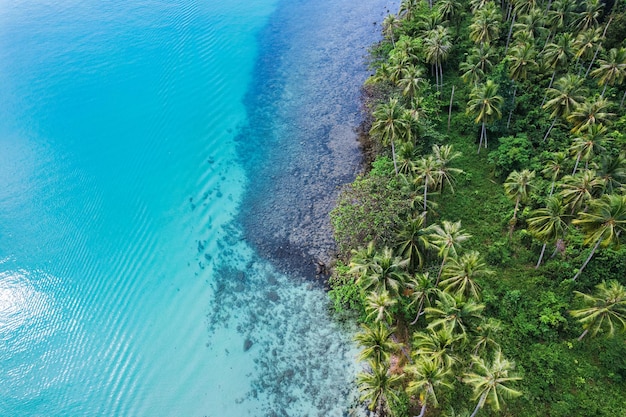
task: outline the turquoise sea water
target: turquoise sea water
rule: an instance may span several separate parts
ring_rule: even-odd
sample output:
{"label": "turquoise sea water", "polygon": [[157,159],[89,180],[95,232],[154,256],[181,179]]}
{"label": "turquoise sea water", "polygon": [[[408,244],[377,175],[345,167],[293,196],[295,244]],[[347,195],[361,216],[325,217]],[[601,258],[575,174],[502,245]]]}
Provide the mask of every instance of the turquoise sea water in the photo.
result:
{"label": "turquoise sea water", "polygon": [[[294,207],[293,201],[311,201],[306,207],[328,202],[311,194],[320,191],[329,196],[356,171],[358,159],[352,129],[358,121],[358,87],[366,75],[361,57],[378,32],[373,22],[382,20],[383,0],[366,0],[357,6],[348,1],[224,0],[6,1],[0,1],[0,416],[341,416],[355,413],[352,380],[358,369],[350,329],[333,322],[326,312],[326,298],[320,287],[285,270],[272,248],[301,244],[297,232],[311,227],[310,213]],[[330,167],[306,160],[330,160]],[[275,225],[289,225],[289,234]],[[333,169],[340,161],[347,169]]]}

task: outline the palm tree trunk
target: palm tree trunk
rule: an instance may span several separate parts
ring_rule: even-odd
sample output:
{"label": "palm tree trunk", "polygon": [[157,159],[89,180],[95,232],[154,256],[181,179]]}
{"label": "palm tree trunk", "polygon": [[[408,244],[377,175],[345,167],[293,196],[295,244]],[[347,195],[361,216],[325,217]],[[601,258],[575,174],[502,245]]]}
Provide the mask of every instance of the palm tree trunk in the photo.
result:
{"label": "palm tree trunk", "polygon": [[545,142],[545,141],[549,135],[551,131],[554,126],[557,119],[556,115],[552,122],[549,128],[544,137],[543,141]]}
{"label": "palm tree trunk", "polygon": [[604,87],[601,94],[601,98],[603,98],[607,87],[608,85],[608,83],[605,83]]}
{"label": "palm tree trunk", "polygon": [[424,297],[422,297],[418,306],[418,311],[416,317],[410,324],[410,325],[414,325],[422,314],[423,307],[424,301]]}
{"label": "palm tree trunk", "polygon": [[539,259],[535,267],[537,270],[541,263],[546,249],[547,243],[544,243],[542,247],[542,248]]}
{"label": "palm tree trunk", "polygon": [[572,172],[572,176],[573,175],[576,173],[578,165],[581,157],[581,153],[583,152],[579,152],[576,160],[574,168]]}
{"label": "palm tree trunk", "polygon": [[512,234],[516,223],[517,218],[516,216],[519,208],[520,198],[517,198],[514,210],[514,214],[510,222],[509,233],[509,238],[512,238]]}
{"label": "palm tree trunk", "polygon": [[553,194],[553,193],[555,186],[556,178],[554,178],[552,182],[550,191],[549,196],[550,198]]}
{"label": "palm tree trunk", "polygon": [[453,85],[452,88],[450,101],[449,108],[449,113],[448,120],[447,131],[449,132],[451,120],[451,112],[453,101],[454,94],[455,90],[455,85]]}
{"label": "palm tree trunk", "polygon": [[483,121],[483,130],[484,134],[483,132],[484,140],[484,147],[487,148],[487,138],[486,127]]}
{"label": "palm tree trunk", "polygon": [[622,108],[624,101],[626,98],[626,89],[624,93],[624,94],[620,102],[620,109]]}
{"label": "palm tree trunk", "polygon": [[392,151],[392,155],[394,166],[394,168],[396,176],[398,175],[398,171],[396,159],[395,152],[395,147],[394,142],[395,141],[391,140]]}
{"label": "palm tree trunk", "polygon": [[439,65],[439,69],[440,77],[439,76],[441,88],[443,88],[443,73],[442,64],[440,61]]}
{"label": "palm tree trunk", "polygon": [[437,287],[439,283],[443,268],[445,263],[446,258],[445,255],[442,259],[442,261],[439,272],[437,278],[436,282],[435,287]]}
{"label": "palm tree trunk", "polygon": [[[556,72],[556,69],[555,69],[552,75],[549,85],[547,89],[549,90],[552,86],[555,76]],[[547,91],[546,94],[544,94],[543,100],[540,107],[544,107],[543,106],[547,97]]]}
{"label": "palm tree trunk", "polygon": [[436,86],[437,92],[439,89],[439,73],[437,63],[434,64],[434,69],[436,81]]}
{"label": "palm tree trunk", "polygon": [[477,152],[479,155],[482,145],[483,141],[484,125],[484,121],[481,125],[480,133],[480,137],[479,141],[478,152]]}
{"label": "palm tree trunk", "polygon": [[517,85],[515,83],[514,86],[514,92],[512,100],[512,107],[509,114],[507,122],[507,129],[509,128],[512,115],[515,105],[515,101]]}
{"label": "palm tree trunk", "polygon": [[512,32],[516,17],[516,14],[514,13],[512,18],[510,28],[507,37],[507,41],[506,43],[504,55],[506,56],[508,49]]}
{"label": "palm tree trunk", "polygon": [[424,186],[423,207],[423,211],[426,212],[427,210],[427,182],[425,177],[424,182]]}
{"label": "palm tree trunk", "polygon": [[427,404],[426,400],[424,400],[424,404],[422,406],[420,414],[419,413],[418,417],[423,417],[425,414],[427,406]]}
{"label": "palm tree trunk", "polygon": [[599,246],[603,238],[599,238],[597,241],[588,257],[582,266],[576,274],[572,280],[575,281],[580,275],[591,259]]}
{"label": "palm tree trunk", "polygon": [[479,410],[482,406],[486,398],[486,396],[487,392],[485,392],[480,398],[478,402],[476,407],[470,417],[475,417]]}
{"label": "palm tree trunk", "polygon": [[591,69],[591,68],[595,61],[599,52],[601,45],[597,45],[599,46],[597,47],[590,63],[585,74],[584,78],[586,79]]}
{"label": "palm tree trunk", "polygon": [[589,329],[585,329],[583,333],[576,339],[579,341],[581,341],[587,333],[588,333]]}
{"label": "palm tree trunk", "polygon": [[[587,78],[588,74],[590,71],[591,67],[593,64],[601,47],[601,42],[597,47],[591,62],[589,66],[585,75],[585,78]],[[602,39],[604,39],[606,35],[608,29],[613,19],[613,13],[612,13],[605,27],[602,35]]]}

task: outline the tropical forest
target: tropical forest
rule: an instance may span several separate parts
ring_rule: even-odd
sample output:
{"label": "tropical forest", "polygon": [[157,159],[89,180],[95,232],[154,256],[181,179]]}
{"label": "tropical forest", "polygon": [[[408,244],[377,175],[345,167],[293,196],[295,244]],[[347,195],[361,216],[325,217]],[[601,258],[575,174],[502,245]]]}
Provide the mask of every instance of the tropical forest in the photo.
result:
{"label": "tropical forest", "polygon": [[361,329],[356,336],[363,368],[356,381],[362,402],[373,416],[568,416],[626,416],[626,183],[626,42],[626,1],[596,0],[405,0],[383,20],[383,39],[369,50],[371,75],[362,88],[366,115],[361,135],[366,161],[364,172],[343,191],[331,216],[339,253],[330,282],[330,296],[338,318],[357,321]]}

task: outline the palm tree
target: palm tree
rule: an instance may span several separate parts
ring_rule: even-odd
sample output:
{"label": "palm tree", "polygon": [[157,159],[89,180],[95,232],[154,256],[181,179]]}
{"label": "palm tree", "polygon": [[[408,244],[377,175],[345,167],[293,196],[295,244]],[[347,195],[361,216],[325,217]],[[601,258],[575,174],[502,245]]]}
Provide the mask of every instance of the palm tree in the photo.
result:
{"label": "palm tree", "polygon": [[542,171],[543,175],[550,177],[551,181],[551,186],[549,194],[549,197],[552,197],[556,182],[564,168],[564,166],[567,160],[567,154],[564,152],[554,152],[550,154],[550,159],[544,162],[544,168]]}
{"label": "palm tree", "polygon": [[417,161],[415,173],[416,172],[415,181],[424,186],[423,201],[423,212],[427,212],[427,195],[429,186],[435,187],[440,181],[441,173],[440,164],[434,156],[435,155],[430,155],[421,158]]}
{"label": "palm tree", "polygon": [[559,195],[563,198],[563,202],[571,209],[570,214],[574,214],[579,210],[583,209],[586,205],[593,197],[598,195],[602,186],[602,181],[597,176],[594,170],[585,170],[574,175],[564,176],[560,185],[561,189]]}
{"label": "palm tree", "polygon": [[402,284],[406,278],[406,274],[405,269],[409,261],[393,254],[393,251],[389,248],[383,248],[382,252],[376,254],[368,268],[368,271],[357,278],[356,284],[366,291],[375,291],[377,292],[388,291],[393,295],[397,295]]}
{"label": "palm tree", "polygon": [[360,401],[369,403],[367,408],[371,411],[374,411],[377,416],[382,417],[386,416],[389,411],[389,403],[398,402],[398,395],[396,388],[399,384],[403,376],[390,374],[388,364],[384,362],[380,363],[369,361],[369,372],[363,372],[357,375],[357,382],[359,389],[362,393]]}
{"label": "palm tree", "polygon": [[[594,51],[601,42],[601,30],[598,28],[591,28],[579,33],[576,38],[573,45],[576,51],[574,56],[576,57],[576,65],[577,67],[580,61],[584,62],[591,59]],[[579,76],[584,66],[584,65],[579,68]]]}
{"label": "palm tree", "polygon": [[423,70],[421,67],[411,64],[410,64],[402,69],[400,78],[396,81],[398,86],[402,91],[402,94],[410,99],[414,98],[420,92],[426,81],[423,77]]}
{"label": "palm tree", "polygon": [[471,298],[467,299],[461,296],[456,296],[440,290],[438,293],[439,298],[435,302],[435,307],[426,307],[425,312],[429,322],[428,328],[436,330],[442,328],[446,328],[453,332],[459,331],[464,336],[466,335],[467,327],[471,322],[481,318],[481,314],[486,306]]}
{"label": "palm tree", "polygon": [[451,162],[462,156],[462,153],[453,150],[453,146],[448,144],[449,145],[433,145],[432,149],[432,153],[436,160],[439,166],[439,182],[436,187],[439,191],[443,191],[445,183],[448,185],[452,193],[454,193],[453,185],[455,182],[455,175],[463,173],[463,170],[456,168],[450,166]]}
{"label": "palm tree", "polygon": [[442,17],[442,19],[451,21],[455,21],[459,13],[462,9],[462,5],[456,0],[439,0],[437,3],[437,14]]}
{"label": "palm tree", "polygon": [[522,379],[517,376],[508,374],[515,368],[514,362],[507,360],[503,357],[502,352],[499,350],[495,352],[492,362],[488,362],[484,359],[476,356],[472,357],[472,361],[475,366],[476,372],[466,373],[463,381],[473,387],[474,400],[478,400],[476,407],[470,417],[475,417],[479,410],[483,408],[485,404],[490,404],[493,410],[499,411],[502,403],[504,399],[519,397],[522,393],[506,386],[510,382]]}
{"label": "palm tree", "polygon": [[550,99],[542,106],[551,112],[552,123],[544,137],[544,141],[547,139],[558,118],[567,118],[580,104],[584,100],[584,96],[586,92],[583,86],[583,79],[575,75],[569,74],[559,78],[555,84],[555,88],[549,88],[546,95]]}
{"label": "palm tree", "polygon": [[518,23],[514,24],[515,33],[513,34],[514,38],[524,38],[532,41],[535,45],[539,39],[546,33],[548,32],[545,26],[545,17],[543,11],[537,8],[533,8],[526,14],[524,14]]}
{"label": "palm tree", "polygon": [[365,298],[365,304],[366,320],[370,320],[376,323],[384,321],[384,322],[391,323],[393,317],[390,311],[397,303],[397,299],[391,297],[389,292],[385,290],[379,291],[381,292],[373,291]]}
{"label": "palm tree", "polygon": [[391,144],[395,171],[397,176],[398,172],[395,151],[395,141],[401,139],[407,135],[407,127],[406,120],[402,117],[406,110],[401,106],[396,98],[390,98],[388,103],[379,105],[373,114],[375,119],[370,130],[370,134],[375,134],[380,136],[381,140],[384,145]]}
{"label": "palm tree", "polygon": [[580,160],[582,159],[586,161],[588,167],[588,163],[595,155],[603,153],[606,150],[603,144],[611,139],[607,137],[607,128],[600,124],[594,124],[587,129],[582,136],[579,136],[573,139],[572,144],[569,151],[576,154],[576,160],[572,175],[576,174]]}
{"label": "palm tree", "polygon": [[515,201],[515,206],[513,216],[510,222],[510,234],[511,236],[516,222],[520,203],[526,201],[532,188],[534,188],[533,182],[535,175],[535,171],[530,171],[526,169],[520,172],[516,171],[511,172],[504,183],[504,187],[505,193],[509,199]]}
{"label": "palm tree", "polygon": [[407,142],[403,143],[399,146],[397,157],[398,167],[399,176],[404,175],[411,175],[414,171],[416,167],[415,161],[419,155],[418,150],[415,146],[411,140]]}
{"label": "palm tree", "polygon": [[609,337],[613,336],[615,332],[615,327],[620,326],[622,330],[626,330],[626,288],[614,279],[608,282],[604,281],[596,286],[596,292],[592,295],[590,295],[575,291],[575,294],[583,300],[585,307],[581,309],[569,311],[571,315],[579,320],[583,325],[584,331],[578,338],[579,342],[590,330],[594,336],[605,327],[607,327]]}
{"label": "palm tree", "polygon": [[577,133],[588,128],[593,125],[601,123],[607,125],[614,114],[607,111],[607,110],[611,103],[605,98],[600,98],[594,101],[584,101],[571,112],[567,118],[568,121],[573,124],[572,133]]}
{"label": "palm tree", "polygon": [[571,0],[555,0],[547,14],[546,24],[550,29],[550,34],[547,39],[553,38],[554,33],[569,27],[571,21],[574,15],[575,2]]}
{"label": "palm tree", "polygon": [[399,10],[398,15],[407,20],[411,20],[414,16],[415,11],[417,10],[419,1],[417,0],[402,0]]}
{"label": "palm tree", "polygon": [[386,37],[390,39],[394,48],[395,48],[395,31],[400,25],[400,21],[395,14],[389,14],[383,21],[383,32]]}
{"label": "palm tree", "polygon": [[410,324],[413,325],[417,322],[423,311],[424,305],[431,306],[431,296],[436,293],[436,287],[428,272],[425,273],[419,273],[414,275],[407,280],[406,286],[409,291],[408,293],[411,300],[409,306],[416,304],[418,307],[416,317]]}
{"label": "palm tree", "polygon": [[423,214],[421,215],[415,215],[403,222],[401,227],[396,234],[396,248],[403,258],[407,260],[407,267],[410,272],[414,271],[423,265],[426,251],[430,246],[430,232],[425,226],[425,218]]}
{"label": "palm tree", "polygon": [[465,339],[463,334],[455,335],[450,328],[445,327],[436,331],[431,328],[427,328],[425,332],[417,332],[413,334],[413,360],[416,362],[424,358],[430,359],[436,362],[440,367],[451,368],[461,360],[457,353],[459,350],[459,344]]}
{"label": "palm tree", "polygon": [[486,123],[490,122],[497,118],[501,118],[501,112],[500,108],[503,101],[503,97],[497,94],[499,86],[489,78],[486,83],[475,87],[470,94],[470,99],[467,105],[466,113],[476,115],[475,123],[481,124],[481,131],[478,151],[479,153],[484,139],[484,146],[487,147],[487,142]]}
{"label": "palm tree", "polygon": [[598,177],[602,180],[604,193],[611,194],[621,189],[626,182],[626,155],[622,153],[618,155],[614,155],[606,154],[602,156],[597,172]]}
{"label": "palm tree", "polygon": [[499,34],[500,14],[494,3],[488,2],[486,6],[477,11],[474,15],[472,23],[469,27],[470,32],[469,35],[470,40],[481,45],[481,48],[491,43],[492,41],[497,39]]}
{"label": "palm tree", "polygon": [[538,63],[534,60],[536,53],[533,45],[529,43],[524,43],[526,44],[519,45],[512,48],[508,57],[509,61],[509,76],[513,82],[514,86],[512,101],[512,105],[507,122],[507,128],[509,127],[511,118],[515,105],[515,100],[517,88],[517,81],[524,80],[528,77],[528,71],[536,68]]}
{"label": "palm tree", "polygon": [[546,247],[549,242],[555,242],[560,239],[565,235],[567,228],[569,216],[565,211],[566,207],[558,196],[552,196],[547,199],[546,207],[538,209],[532,212],[527,222],[530,230],[538,239],[544,242],[539,259],[535,267],[538,268],[542,261]]}
{"label": "palm tree", "polygon": [[429,403],[436,407],[438,406],[436,391],[444,388],[449,389],[453,389],[452,378],[452,373],[450,369],[442,366],[434,360],[426,357],[421,358],[412,365],[405,367],[405,372],[412,376],[412,378],[407,387],[407,394],[419,397],[422,405],[420,413],[418,417],[424,416]]}
{"label": "palm tree", "polygon": [[436,79],[436,86],[438,90],[441,84],[443,87],[443,78],[442,63],[449,55],[452,45],[449,34],[447,29],[442,26],[438,26],[435,30],[429,32],[427,37],[424,39],[425,53],[425,59],[429,64],[433,65]]}
{"label": "palm tree", "polygon": [[485,74],[484,70],[481,67],[481,62],[473,55],[469,55],[466,60],[460,64],[459,69],[462,73],[461,77],[464,83],[472,83],[476,87],[480,81],[484,78]]}
{"label": "palm tree", "polygon": [[580,32],[590,29],[596,28],[599,24],[598,20],[602,12],[603,4],[598,0],[590,0],[584,2],[585,10],[579,13],[577,19],[575,23],[576,29]]}
{"label": "palm tree", "polygon": [[349,273],[357,276],[357,280],[371,272],[371,270],[376,254],[375,244],[374,241],[370,241],[366,247],[362,247],[357,250],[352,249],[352,254],[349,265],[350,267]]}
{"label": "palm tree", "polygon": [[[572,44],[573,42],[572,35],[568,33],[557,35],[556,43],[550,43],[546,45],[542,54],[544,65],[553,70],[550,82],[548,87],[548,91],[551,88],[556,74],[558,70],[566,68],[569,61],[573,56],[573,49]],[[543,97],[542,107],[545,102],[546,96]]]}
{"label": "palm tree", "polygon": [[359,346],[363,348],[359,356],[360,361],[370,360],[376,363],[383,363],[388,361],[390,354],[398,351],[399,345],[393,341],[392,336],[395,329],[387,326],[380,322],[369,325],[361,324],[361,331],[355,335],[355,340]]}
{"label": "palm tree", "polygon": [[444,279],[440,284],[445,292],[451,292],[458,296],[471,297],[480,300],[480,287],[476,280],[476,278],[493,274],[493,271],[488,268],[485,262],[481,259],[480,254],[476,251],[471,251],[459,257],[452,257],[449,262],[445,267],[442,275]]}
{"label": "palm tree", "polygon": [[600,86],[604,85],[601,95],[603,98],[608,85],[621,84],[626,76],[626,48],[619,48],[621,49],[612,48],[608,54],[607,59],[603,60],[603,59],[598,60],[600,67],[591,72],[591,76],[595,78],[599,78],[598,83]]}
{"label": "palm tree", "polygon": [[576,280],[580,275],[598,248],[599,246],[606,247],[619,242],[620,235],[626,228],[626,196],[620,195],[604,195],[599,199],[595,200],[590,203],[590,208],[589,212],[583,212],[579,214],[579,218],[575,219],[573,223],[581,226],[585,235],[585,244],[593,244],[592,250],[588,257],[573,279]]}
{"label": "palm tree", "polygon": [[431,244],[439,249],[438,255],[442,260],[437,278],[435,286],[439,286],[439,281],[447,259],[450,255],[455,259],[458,255],[458,250],[462,244],[472,236],[462,230],[460,221],[454,223],[446,220],[444,220],[441,226],[435,224],[430,227],[431,234],[429,236]]}
{"label": "palm tree", "polygon": [[496,340],[502,329],[501,322],[494,318],[490,317],[481,322],[476,328],[476,335],[474,341],[474,347],[473,354],[477,356],[480,351],[485,351],[490,347],[497,351],[500,347]]}

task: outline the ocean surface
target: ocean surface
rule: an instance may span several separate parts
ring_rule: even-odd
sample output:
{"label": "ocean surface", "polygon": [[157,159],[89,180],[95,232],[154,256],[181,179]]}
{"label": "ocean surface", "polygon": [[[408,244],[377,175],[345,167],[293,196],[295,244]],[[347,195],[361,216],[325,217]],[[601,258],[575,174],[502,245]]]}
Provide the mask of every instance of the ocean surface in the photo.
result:
{"label": "ocean surface", "polygon": [[358,169],[359,156],[354,129],[359,121],[359,87],[367,75],[364,59],[367,46],[376,41],[387,8],[384,0],[204,0],[53,0],[0,1],[0,416],[359,416],[353,380],[359,369],[351,328],[333,321],[313,265],[332,251],[327,215],[340,185],[352,179]]}

